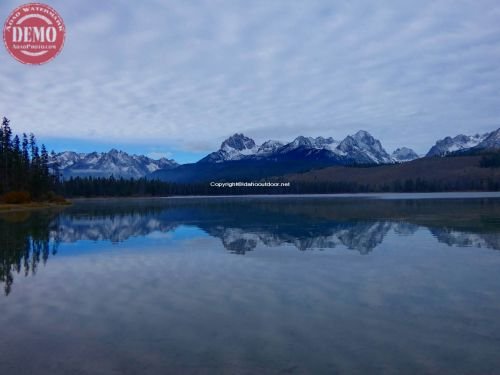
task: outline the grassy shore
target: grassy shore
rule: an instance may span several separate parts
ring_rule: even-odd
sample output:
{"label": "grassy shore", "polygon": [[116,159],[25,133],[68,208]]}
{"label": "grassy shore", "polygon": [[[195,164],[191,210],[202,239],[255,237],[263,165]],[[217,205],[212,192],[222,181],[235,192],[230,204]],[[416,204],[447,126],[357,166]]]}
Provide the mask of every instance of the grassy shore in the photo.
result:
{"label": "grassy shore", "polygon": [[72,204],[69,200],[64,202],[31,202],[27,203],[15,204],[0,203],[0,213],[11,212],[43,209],[50,208],[58,208],[67,206]]}

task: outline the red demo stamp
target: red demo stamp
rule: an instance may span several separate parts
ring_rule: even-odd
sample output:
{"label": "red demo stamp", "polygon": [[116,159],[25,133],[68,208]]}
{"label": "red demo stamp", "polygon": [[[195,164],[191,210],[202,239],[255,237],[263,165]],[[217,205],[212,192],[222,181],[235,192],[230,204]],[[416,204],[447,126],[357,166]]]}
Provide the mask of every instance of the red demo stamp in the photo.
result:
{"label": "red demo stamp", "polygon": [[5,23],[3,31],[3,37],[5,45],[9,53],[17,60],[22,63],[38,65],[46,63],[56,57],[63,47],[65,38],[65,28],[63,20],[57,12],[52,8],[44,4],[36,3],[30,3],[18,7],[9,15]]}

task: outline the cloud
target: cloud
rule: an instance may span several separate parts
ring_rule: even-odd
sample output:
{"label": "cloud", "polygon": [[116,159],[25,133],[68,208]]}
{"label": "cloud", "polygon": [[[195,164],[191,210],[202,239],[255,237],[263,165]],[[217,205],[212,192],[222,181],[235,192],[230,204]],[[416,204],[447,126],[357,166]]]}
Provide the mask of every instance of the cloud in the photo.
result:
{"label": "cloud", "polygon": [[[474,133],[492,130],[500,125],[500,22],[500,6],[494,1],[424,1],[416,3],[396,1],[307,2],[271,1],[159,1],[136,4],[111,1],[101,4],[89,2],[75,3],[54,0],[51,5],[61,13],[66,23],[68,34],[63,52],[51,63],[38,67],[24,66],[15,61],[5,52],[0,55],[0,113],[9,117],[18,131],[33,131],[40,137],[70,137],[88,141],[105,139],[109,142],[130,142],[168,146],[181,150],[209,151],[219,146],[221,139],[237,131],[255,137],[258,142],[271,138],[288,140],[300,134],[331,136],[338,139],[361,128],[371,131],[390,150],[400,146],[414,147],[420,153],[425,152],[438,138],[459,133]],[[0,4],[1,14],[7,14],[16,4]]]}

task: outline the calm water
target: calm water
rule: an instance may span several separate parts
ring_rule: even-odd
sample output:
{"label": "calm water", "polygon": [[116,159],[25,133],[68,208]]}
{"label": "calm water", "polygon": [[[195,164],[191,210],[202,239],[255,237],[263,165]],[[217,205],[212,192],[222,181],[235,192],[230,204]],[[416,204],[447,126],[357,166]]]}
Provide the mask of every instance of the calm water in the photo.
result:
{"label": "calm water", "polygon": [[350,197],[166,199],[79,202],[64,211],[7,214],[0,217],[0,287],[4,292],[0,299],[0,374],[334,374],[338,373],[395,374],[500,374],[500,199],[476,194],[467,199],[463,195],[405,196],[395,200],[394,196]]}

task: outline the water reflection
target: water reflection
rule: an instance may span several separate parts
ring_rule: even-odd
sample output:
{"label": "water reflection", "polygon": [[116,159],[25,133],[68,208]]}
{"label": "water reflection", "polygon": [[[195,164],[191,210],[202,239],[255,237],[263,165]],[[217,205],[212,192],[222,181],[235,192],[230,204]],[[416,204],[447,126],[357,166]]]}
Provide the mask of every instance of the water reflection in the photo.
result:
{"label": "water reflection", "polygon": [[0,280],[4,285],[4,289],[6,296],[10,293],[15,273],[27,276],[36,274],[37,269],[39,262],[46,263],[50,254],[54,255],[57,253],[58,241],[52,239],[58,230],[58,216],[51,214],[46,214],[36,213],[32,215],[28,213],[16,213],[6,216],[0,220]]}
{"label": "water reflection", "polygon": [[245,199],[219,199],[207,200],[199,199],[168,201],[135,201],[128,206],[114,202],[98,202],[77,205],[61,215],[58,229],[58,240],[65,242],[75,242],[81,240],[109,240],[113,242],[121,242],[133,237],[141,237],[153,232],[170,232],[183,225],[196,226],[211,236],[220,239],[223,247],[234,253],[243,254],[256,248],[259,244],[269,247],[291,245],[300,250],[323,249],[334,248],[340,245],[363,254],[368,254],[381,244],[391,230],[400,235],[412,236],[419,228],[427,228],[438,241],[454,246],[473,246],[500,249],[500,219],[496,213],[500,208],[500,200],[493,199],[437,200],[406,200],[400,201],[365,199],[266,199],[249,198]]}
{"label": "water reflection", "polygon": [[500,249],[500,222],[496,213],[500,211],[500,200],[492,199],[436,200],[321,199],[289,198],[273,199],[241,198],[236,199],[139,200],[125,201],[97,201],[78,203],[62,212],[5,215],[0,218],[0,280],[4,285],[6,295],[11,291],[14,273],[29,275],[36,273],[38,262],[45,263],[51,254],[56,254],[59,243],[72,243],[85,240],[123,242],[133,238],[144,238],[153,232],[169,233],[181,226],[192,226],[200,229],[210,236],[219,239],[226,250],[235,254],[244,254],[259,247],[293,247],[301,251],[330,249],[340,247],[364,254],[368,254],[381,245],[390,232],[405,236],[414,236],[419,229],[429,230],[437,241],[452,246],[467,246]]}

